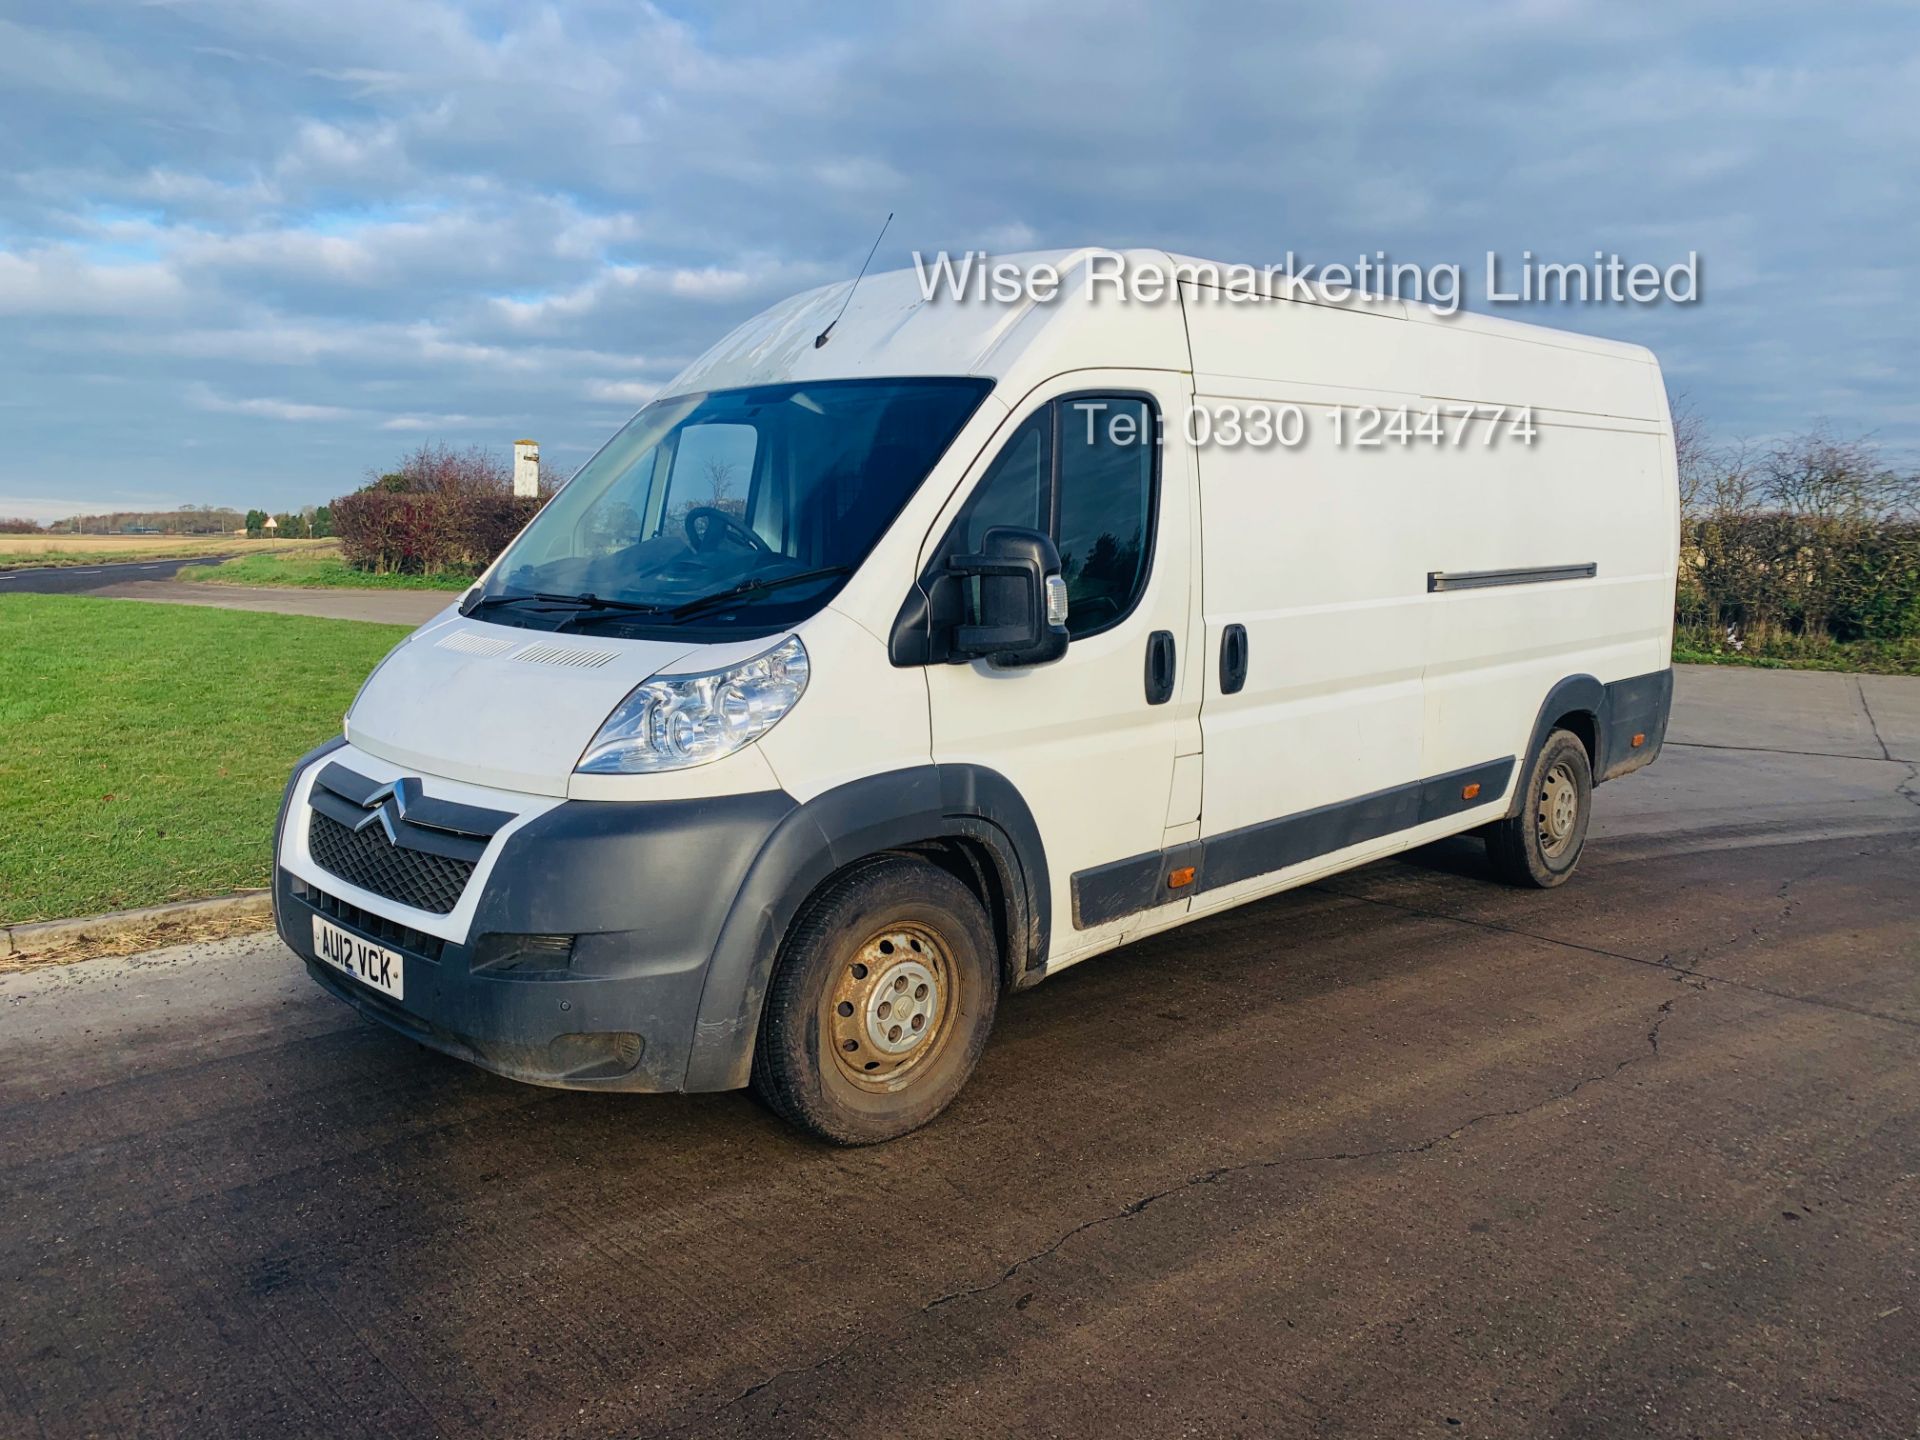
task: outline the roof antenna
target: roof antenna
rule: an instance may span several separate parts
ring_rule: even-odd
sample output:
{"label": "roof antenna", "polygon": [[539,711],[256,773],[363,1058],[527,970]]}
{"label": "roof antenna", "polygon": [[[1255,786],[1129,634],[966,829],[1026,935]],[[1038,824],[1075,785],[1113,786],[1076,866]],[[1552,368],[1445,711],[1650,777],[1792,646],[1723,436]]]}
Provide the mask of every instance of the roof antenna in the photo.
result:
{"label": "roof antenna", "polygon": [[818,349],[826,344],[832,330],[843,315],[859,282],[863,277],[894,215],[890,211],[867,257],[834,318],[814,339],[814,348]]}

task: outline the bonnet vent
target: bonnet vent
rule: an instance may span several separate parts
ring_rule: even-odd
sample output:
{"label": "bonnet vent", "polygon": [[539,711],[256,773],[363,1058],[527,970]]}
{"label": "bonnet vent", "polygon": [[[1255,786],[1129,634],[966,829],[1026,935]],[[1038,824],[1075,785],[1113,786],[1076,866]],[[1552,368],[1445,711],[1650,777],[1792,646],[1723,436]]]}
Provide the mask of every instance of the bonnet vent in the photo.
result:
{"label": "bonnet vent", "polygon": [[437,642],[436,648],[478,656],[495,656],[513,648],[518,642],[514,639],[487,636],[470,631],[458,631]]}
{"label": "bonnet vent", "polygon": [[583,669],[601,667],[617,658],[619,652],[608,650],[596,650],[542,643],[529,646],[510,657],[514,662],[540,664]]}

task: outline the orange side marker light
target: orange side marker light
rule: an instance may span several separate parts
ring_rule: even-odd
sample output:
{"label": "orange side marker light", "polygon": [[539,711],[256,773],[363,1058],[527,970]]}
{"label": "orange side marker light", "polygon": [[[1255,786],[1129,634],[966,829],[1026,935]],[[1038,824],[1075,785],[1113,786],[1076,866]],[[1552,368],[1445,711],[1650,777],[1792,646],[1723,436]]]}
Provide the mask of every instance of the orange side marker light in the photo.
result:
{"label": "orange side marker light", "polygon": [[1465,785],[1461,792],[1463,800],[1471,800],[1477,797],[1482,787],[1478,782]]}
{"label": "orange side marker light", "polygon": [[1195,877],[1195,867],[1189,866],[1176,869],[1169,873],[1167,884],[1169,888],[1181,888],[1191,884]]}
{"label": "orange side marker light", "polygon": [[1644,744],[1647,736],[1643,733],[1636,733],[1631,738],[1631,747],[1638,748]]}

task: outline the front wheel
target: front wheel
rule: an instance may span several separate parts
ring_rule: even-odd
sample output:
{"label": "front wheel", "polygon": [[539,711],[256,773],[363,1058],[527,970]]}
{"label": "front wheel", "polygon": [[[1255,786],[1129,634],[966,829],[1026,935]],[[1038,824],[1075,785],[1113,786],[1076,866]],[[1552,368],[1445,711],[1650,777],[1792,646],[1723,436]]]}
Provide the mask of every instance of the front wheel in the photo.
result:
{"label": "front wheel", "polygon": [[977,899],[952,875],[917,857],[889,856],[850,869],[810,901],[782,946],[756,1044],[751,1083],[754,1095],[785,1120],[841,1144],[866,1144],[898,1137],[932,1120],[957,1095],[972,1071],[991,1029],[998,998],[998,968],[991,926]]}
{"label": "front wheel", "polygon": [[1521,887],[1552,888],[1564,883],[1572,875],[1584,845],[1590,819],[1592,787],[1591,767],[1584,744],[1570,731],[1554,730],[1522,779],[1519,812],[1488,827],[1484,834],[1488,857],[1500,879]]}

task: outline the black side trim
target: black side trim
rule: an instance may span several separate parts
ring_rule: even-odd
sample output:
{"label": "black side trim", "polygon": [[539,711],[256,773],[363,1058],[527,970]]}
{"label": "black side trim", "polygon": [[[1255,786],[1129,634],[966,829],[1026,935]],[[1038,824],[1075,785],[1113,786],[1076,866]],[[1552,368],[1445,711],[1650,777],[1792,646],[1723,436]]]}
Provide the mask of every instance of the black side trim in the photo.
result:
{"label": "black side trim", "polygon": [[[1072,878],[1075,927],[1083,928],[1286,868],[1307,860],[1497,801],[1504,795],[1515,766],[1515,757],[1506,757],[1206,838],[1196,843],[1148,853],[1076,873]],[[1197,870],[1193,883],[1176,891],[1166,884],[1172,870],[1191,865]],[[1472,799],[1464,791],[1477,786]]]}
{"label": "black side trim", "polygon": [[[1611,683],[1605,687],[1605,705],[1598,733],[1600,753],[1597,780],[1610,780],[1644,767],[1660,755],[1670,714],[1674,675],[1670,668]],[[1644,737],[1639,747],[1632,744],[1635,734]]]}
{"label": "black side trim", "polygon": [[1597,572],[1597,564],[1589,562],[1582,564],[1514,568],[1483,571],[1454,572],[1432,571],[1427,576],[1428,593],[1593,578]]}
{"label": "black side trim", "polygon": [[1112,862],[1075,873],[1072,878],[1073,923],[1076,929],[1089,928],[1184,896],[1160,895],[1159,880],[1162,864],[1162,852],[1155,851]]}
{"label": "black side trim", "polygon": [[[1585,715],[1591,720],[1595,744],[1593,767],[1596,783],[1624,775],[1651,763],[1660,753],[1669,718],[1673,685],[1673,670],[1663,669],[1605,684],[1587,674],[1565,677],[1552,688],[1538,712],[1526,755],[1527,760],[1538,754],[1555,722],[1566,715]],[[1646,736],[1640,747],[1631,744],[1634,733]],[[1521,803],[1517,793],[1513,805]]]}
{"label": "black side trim", "polygon": [[[1207,872],[1207,841],[1196,841],[1077,872],[1072,881],[1073,920],[1075,928],[1083,929],[1192,896],[1205,888]],[[1177,890],[1169,883],[1175,870],[1193,868],[1195,877]]]}

